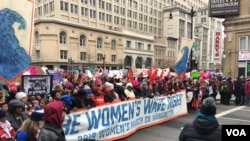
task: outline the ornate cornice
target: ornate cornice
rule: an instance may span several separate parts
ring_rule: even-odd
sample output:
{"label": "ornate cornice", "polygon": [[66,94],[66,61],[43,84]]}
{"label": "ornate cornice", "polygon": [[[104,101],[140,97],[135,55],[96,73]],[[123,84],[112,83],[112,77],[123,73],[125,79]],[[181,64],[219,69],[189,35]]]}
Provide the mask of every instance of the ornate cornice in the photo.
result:
{"label": "ornate cornice", "polygon": [[224,22],[223,21],[223,25],[226,27],[231,26],[237,26],[245,24],[250,24],[250,17],[248,16],[244,17],[240,17],[234,18],[226,18]]}
{"label": "ornate cornice", "polygon": [[154,39],[150,39],[143,37],[142,37],[135,35],[127,34],[122,31],[123,30],[119,31],[113,30],[94,27],[93,27],[86,25],[75,23],[71,23],[73,22],[58,19],[44,18],[43,19],[39,19],[35,20],[34,25],[38,25],[42,23],[52,23],[64,25],[78,28],[86,29],[99,32],[110,34],[112,34],[125,37],[129,37],[141,39],[143,40],[154,41]]}

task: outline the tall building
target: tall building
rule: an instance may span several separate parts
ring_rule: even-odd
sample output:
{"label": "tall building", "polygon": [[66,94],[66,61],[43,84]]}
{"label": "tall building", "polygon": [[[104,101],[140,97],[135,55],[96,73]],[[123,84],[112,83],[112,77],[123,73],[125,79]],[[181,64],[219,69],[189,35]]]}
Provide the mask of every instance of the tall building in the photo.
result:
{"label": "tall building", "polygon": [[[233,6],[230,8],[234,10],[235,11],[230,11],[230,13],[226,13],[224,12],[214,16],[223,17],[225,20],[223,24],[225,27],[225,33],[223,57],[222,61],[223,63],[222,68],[225,75],[234,79],[241,76],[248,77],[249,79],[250,73],[250,1],[248,0],[236,0],[238,1],[233,1],[229,3]],[[225,9],[227,8],[222,8]]]}
{"label": "tall building", "polygon": [[[178,39],[183,36],[178,33],[184,28],[189,34],[182,35],[190,38],[190,27],[184,27],[186,23],[172,23],[172,27],[176,29],[172,34],[177,36],[169,36],[167,32],[169,27],[165,25],[169,22],[166,16],[170,13],[166,13],[168,7],[177,7],[189,11],[192,7],[197,10],[203,7],[207,7],[207,0],[116,0],[35,0],[35,17],[34,40],[32,59],[33,64],[45,66],[50,69],[59,68],[65,68],[70,64],[80,64],[86,66],[104,67],[108,69],[116,69],[132,67],[141,68],[147,68],[152,66],[165,67],[173,65],[178,51]],[[172,15],[176,16],[174,10]]]}

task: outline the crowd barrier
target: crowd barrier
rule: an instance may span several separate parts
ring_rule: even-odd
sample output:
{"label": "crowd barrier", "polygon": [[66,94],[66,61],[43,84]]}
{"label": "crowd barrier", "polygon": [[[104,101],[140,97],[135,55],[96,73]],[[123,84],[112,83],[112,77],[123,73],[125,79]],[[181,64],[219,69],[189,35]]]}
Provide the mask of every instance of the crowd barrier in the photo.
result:
{"label": "crowd barrier", "polygon": [[138,130],[144,128],[158,124],[187,114],[187,110],[186,95],[185,91],[181,91],[171,96],[166,96],[151,98],[138,99],[126,101],[121,102],[102,106],[90,109],[71,113],[72,114],[67,115],[64,121],[64,129],[67,141],[83,141],[84,139],[107,140],[117,140],[128,136],[134,133]]}

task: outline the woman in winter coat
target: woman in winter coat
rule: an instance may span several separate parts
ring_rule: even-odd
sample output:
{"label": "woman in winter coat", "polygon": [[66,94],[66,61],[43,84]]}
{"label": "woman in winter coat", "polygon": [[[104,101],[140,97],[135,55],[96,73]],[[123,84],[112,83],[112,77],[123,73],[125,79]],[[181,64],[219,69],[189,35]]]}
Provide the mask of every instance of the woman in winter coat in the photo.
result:
{"label": "woman in winter coat", "polygon": [[196,117],[192,123],[189,123],[185,125],[179,136],[179,141],[221,141],[222,131],[221,132],[221,127],[218,122],[215,116],[216,112],[216,108],[214,100],[212,97],[209,97],[204,99],[200,109],[200,113],[197,114]]}

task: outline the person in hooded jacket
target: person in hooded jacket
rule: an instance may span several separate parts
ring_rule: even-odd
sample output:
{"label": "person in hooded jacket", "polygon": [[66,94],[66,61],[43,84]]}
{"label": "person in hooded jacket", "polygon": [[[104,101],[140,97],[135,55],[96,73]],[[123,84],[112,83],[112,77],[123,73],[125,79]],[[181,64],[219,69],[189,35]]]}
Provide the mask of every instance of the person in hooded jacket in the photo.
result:
{"label": "person in hooded jacket", "polygon": [[40,132],[38,137],[38,141],[66,141],[65,135],[62,125],[63,127],[63,121],[66,114],[66,111],[63,110],[63,102],[59,101],[53,101],[49,103],[44,107],[44,125],[41,127]]}
{"label": "person in hooded jacket", "polygon": [[212,97],[209,97],[204,99],[200,109],[200,111],[196,116],[196,117],[192,123],[188,123],[186,124],[185,125],[179,136],[179,141],[221,141],[222,135],[221,126],[217,120],[215,116],[216,112],[216,108],[214,100]]}

